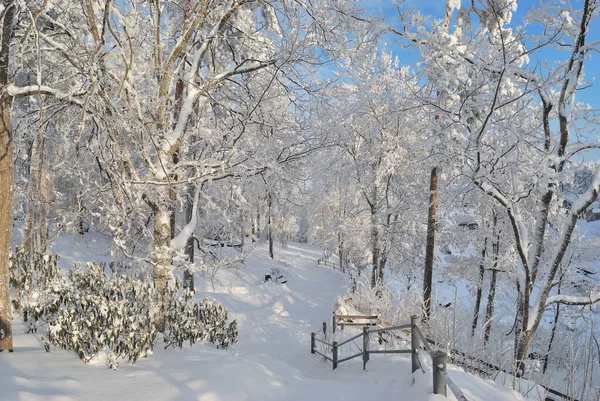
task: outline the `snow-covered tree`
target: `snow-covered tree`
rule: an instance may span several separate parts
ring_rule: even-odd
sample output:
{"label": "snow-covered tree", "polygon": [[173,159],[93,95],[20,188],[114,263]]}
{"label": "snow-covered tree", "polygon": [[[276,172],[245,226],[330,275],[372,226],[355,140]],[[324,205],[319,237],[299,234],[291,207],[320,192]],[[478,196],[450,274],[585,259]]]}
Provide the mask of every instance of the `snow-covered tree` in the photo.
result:
{"label": "snow-covered tree", "polygon": [[[569,179],[565,168],[575,156],[598,145],[586,141],[585,134],[594,118],[590,111],[575,101],[577,91],[584,86],[583,66],[594,46],[586,42],[590,25],[598,13],[597,1],[583,1],[578,9],[571,3],[568,10],[561,4],[550,2],[531,11],[521,27],[512,23],[511,18],[517,6],[516,0],[486,2],[457,12],[457,28],[449,33],[435,25],[429,32],[418,28],[395,31],[421,49],[430,81],[445,97],[432,112],[442,114],[448,123],[447,127],[461,158],[457,165],[470,180],[472,185],[494,200],[510,224],[513,244],[518,256],[515,279],[518,296],[515,324],[515,357],[518,369],[522,374],[529,345],[546,309],[556,303],[584,305],[600,301],[600,296],[595,292],[573,296],[556,294],[556,278],[575,232],[578,218],[596,199],[600,190],[600,176],[598,172],[585,193],[581,194],[568,210],[564,208],[564,185]],[[565,60],[558,51],[555,63],[529,62],[532,56],[541,57],[540,49],[551,48],[568,52]],[[449,13],[459,8],[458,1]]]}

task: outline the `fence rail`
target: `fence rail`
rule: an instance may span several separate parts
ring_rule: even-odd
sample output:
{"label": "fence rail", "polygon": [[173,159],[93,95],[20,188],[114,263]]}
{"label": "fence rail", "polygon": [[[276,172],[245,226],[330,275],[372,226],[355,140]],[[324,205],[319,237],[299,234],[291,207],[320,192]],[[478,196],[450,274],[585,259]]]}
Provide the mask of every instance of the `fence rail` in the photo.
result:
{"label": "fence rail", "polygon": [[[371,354],[411,354],[412,373],[419,369],[423,370],[419,358],[419,350],[423,347],[431,356],[433,363],[433,388],[434,394],[438,394],[446,396],[446,386],[450,387],[451,390],[459,401],[468,401],[460,389],[452,380],[446,371],[446,366],[447,354],[441,351],[433,352],[428,342],[419,329],[420,319],[418,316],[411,316],[411,323],[381,328],[370,328],[369,325],[373,319],[377,319],[377,315],[354,315],[338,316],[334,314],[333,329],[337,324],[336,320],[357,319],[368,321],[363,324],[363,329],[361,333],[350,338],[340,343],[337,342],[329,343],[323,340],[316,338],[316,333],[311,333],[311,353],[320,355],[332,362],[334,371],[339,364],[362,356],[363,362],[363,369],[365,369]],[[399,350],[368,350],[369,334],[373,334],[410,329],[411,337],[411,349]],[[339,348],[361,337],[363,338],[363,347],[362,351],[344,358],[339,359]],[[320,352],[315,349],[316,341],[331,347],[332,353],[331,357]]]}
{"label": "fence rail", "polygon": [[335,268],[339,266],[337,264],[326,259],[318,259],[317,261],[318,265],[322,265],[327,267],[331,267],[335,269]]}

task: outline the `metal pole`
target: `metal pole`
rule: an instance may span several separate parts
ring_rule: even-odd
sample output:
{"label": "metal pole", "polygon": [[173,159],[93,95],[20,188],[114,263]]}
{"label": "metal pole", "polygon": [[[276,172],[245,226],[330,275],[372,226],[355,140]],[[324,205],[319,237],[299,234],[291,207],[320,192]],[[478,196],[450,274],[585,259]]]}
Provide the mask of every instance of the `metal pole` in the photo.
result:
{"label": "metal pole", "polygon": [[432,354],[433,368],[433,393],[445,396],[447,395],[446,388],[446,382],[443,376],[439,371],[446,371],[447,354],[442,351],[437,351]]}
{"label": "metal pole", "polygon": [[369,340],[369,328],[365,326],[363,326],[363,370],[367,369],[366,368],[366,365],[369,360],[368,346]]}
{"label": "metal pole", "polygon": [[337,367],[338,361],[338,344],[335,340],[333,343],[333,369],[334,371]]}
{"label": "metal pole", "polygon": [[419,316],[413,315],[411,318],[411,354],[412,374],[420,368],[420,364],[418,358],[418,351],[421,345],[420,343],[420,339],[416,331],[416,327],[420,324],[421,320]]}
{"label": "metal pole", "polygon": [[315,354],[315,339],[316,333],[312,332],[311,335],[311,354]]}

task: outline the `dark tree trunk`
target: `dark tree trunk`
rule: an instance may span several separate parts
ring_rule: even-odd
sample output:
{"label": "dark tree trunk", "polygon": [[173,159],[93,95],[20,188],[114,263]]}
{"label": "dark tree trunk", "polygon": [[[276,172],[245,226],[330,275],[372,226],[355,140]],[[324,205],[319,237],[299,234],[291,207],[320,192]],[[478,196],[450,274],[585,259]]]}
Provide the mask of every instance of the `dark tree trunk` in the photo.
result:
{"label": "dark tree trunk", "polygon": [[479,267],[479,274],[476,293],[476,299],[473,318],[472,325],[472,336],[474,336],[478,324],[479,314],[481,303],[483,285],[485,269],[485,262],[487,247],[487,236],[484,240],[484,243],[482,251],[482,258]]}
{"label": "dark tree trunk", "polygon": [[260,240],[261,236],[261,221],[260,204],[257,208],[256,221],[256,229],[257,237],[256,235],[257,241]]}
{"label": "dark tree trunk", "polygon": [[[544,356],[543,371],[544,375],[546,373],[548,366],[548,362],[549,354],[552,348],[552,346],[555,336],[559,318],[560,312],[560,304],[556,302],[555,307],[553,323],[551,332],[551,336],[549,341],[546,355]],[[560,276],[558,287],[558,294],[562,293],[561,292],[562,279],[562,275]]]}
{"label": "dark tree trunk", "polygon": [[339,265],[340,271],[344,272],[344,245],[343,236],[341,231],[338,231],[338,251]]}
{"label": "dark tree trunk", "polygon": [[428,218],[427,233],[426,249],[424,273],[423,286],[423,320],[427,321],[429,319],[431,310],[432,284],[435,240],[437,201],[437,190],[438,184],[437,167],[433,167],[431,170],[430,185],[430,192]]}
{"label": "dark tree trunk", "polygon": [[[183,287],[195,292],[194,276],[192,271],[187,267],[184,271]],[[194,195],[190,185],[188,192],[186,210],[186,221],[191,221],[194,213],[193,197]],[[191,235],[188,239],[185,248],[185,253],[189,264],[194,263],[194,235]]]}
{"label": "dark tree trunk", "polygon": [[[379,272],[380,264],[379,234],[376,218],[376,208],[373,202],[371,205],[371,221],[372,261],[372,271],[371,284],[374,289],[378,283]],[[376,200],[372,200],[375,202]]]}
{"label": "dark tree trunk", "polygon": [[252,247],[254,248],[256,244],[257,238],[256,221],[252,215],[252,211],[251,213],[251,222],[252,224],[251,229],[252,243]]}
{"label": "dark tree trunk", "polygon": [[44,137],[42,148],[40,174],[40,222],[39,226],[40,234],[40,252],[46,254],[48,251],[49,225],[49,206],[48,183],[48,142]]}
{"label": "dark tree trunk", "polygon": [[273,240],[272,219],[272,196],[270,192],[268,195],[268,223],[267,221],[268,226],[268,230],[269,252],[269,257],[274,260]]}
{"label": "dark tree trunk", "polygon": [[488,296],[484,326],[484,346],[488,342],[490,334],[492,320],[494,316],[496,281],[497,283],[498,264],[500,240],[500,233],[497,229],[497,216],[496,212],[493,212],[493,228],[492,257],[493,261],[489,291]]}

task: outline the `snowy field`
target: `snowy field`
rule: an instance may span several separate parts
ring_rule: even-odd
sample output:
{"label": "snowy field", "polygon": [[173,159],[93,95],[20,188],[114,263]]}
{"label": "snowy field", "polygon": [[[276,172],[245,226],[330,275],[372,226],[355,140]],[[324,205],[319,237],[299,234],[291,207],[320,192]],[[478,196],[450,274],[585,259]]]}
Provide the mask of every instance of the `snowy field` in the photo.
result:
{"label": "snowy field", "polygon": [[[53,348],[46,354],[40,341],[43,330],[36,334],[24,334],[23,325],[15,320],[15,353],[0,353],[0,399],[4,401],[135,400],[185,401],[282,400],[442,400],[447,398],[431,395],[431,369],[411,375],[409,358],[395,356],[374,356],[363,372],[360,358],[341,364],[335,372],[319,356],[310,354],[310,332],[319,330],[323,321],[329,321],[337,296],[345,292],[346,276],[338,271],[316,265],[321,251],[305,244],[289,244],[286,248],[276,249],[276,260],[269,260],[265,246],[259,246],[249,258],[244,266],[238,269],[220,269],[216,274],[196,279],[198,297],[213,297],[229,309],[231,317],[239,321],[239,341],[224,352],[207,343],[168,351],[158,344],[153,355],[132,365],[123,361],[117,371],[109,370],[101,357],[86,366],[71,352]],[[521,396],[509,389],[450,368],[451,375],[471,401],[504,401],[523,400]],[[62,265],[74,260],[106,259],[107,240],[97,236],[88,235],[82,239],[67,237],[58,241],[55,247],[63,252]],[[265,274],[270,274],[273,268],[278,268],[288,280],[287,284],[262,283]]]}

